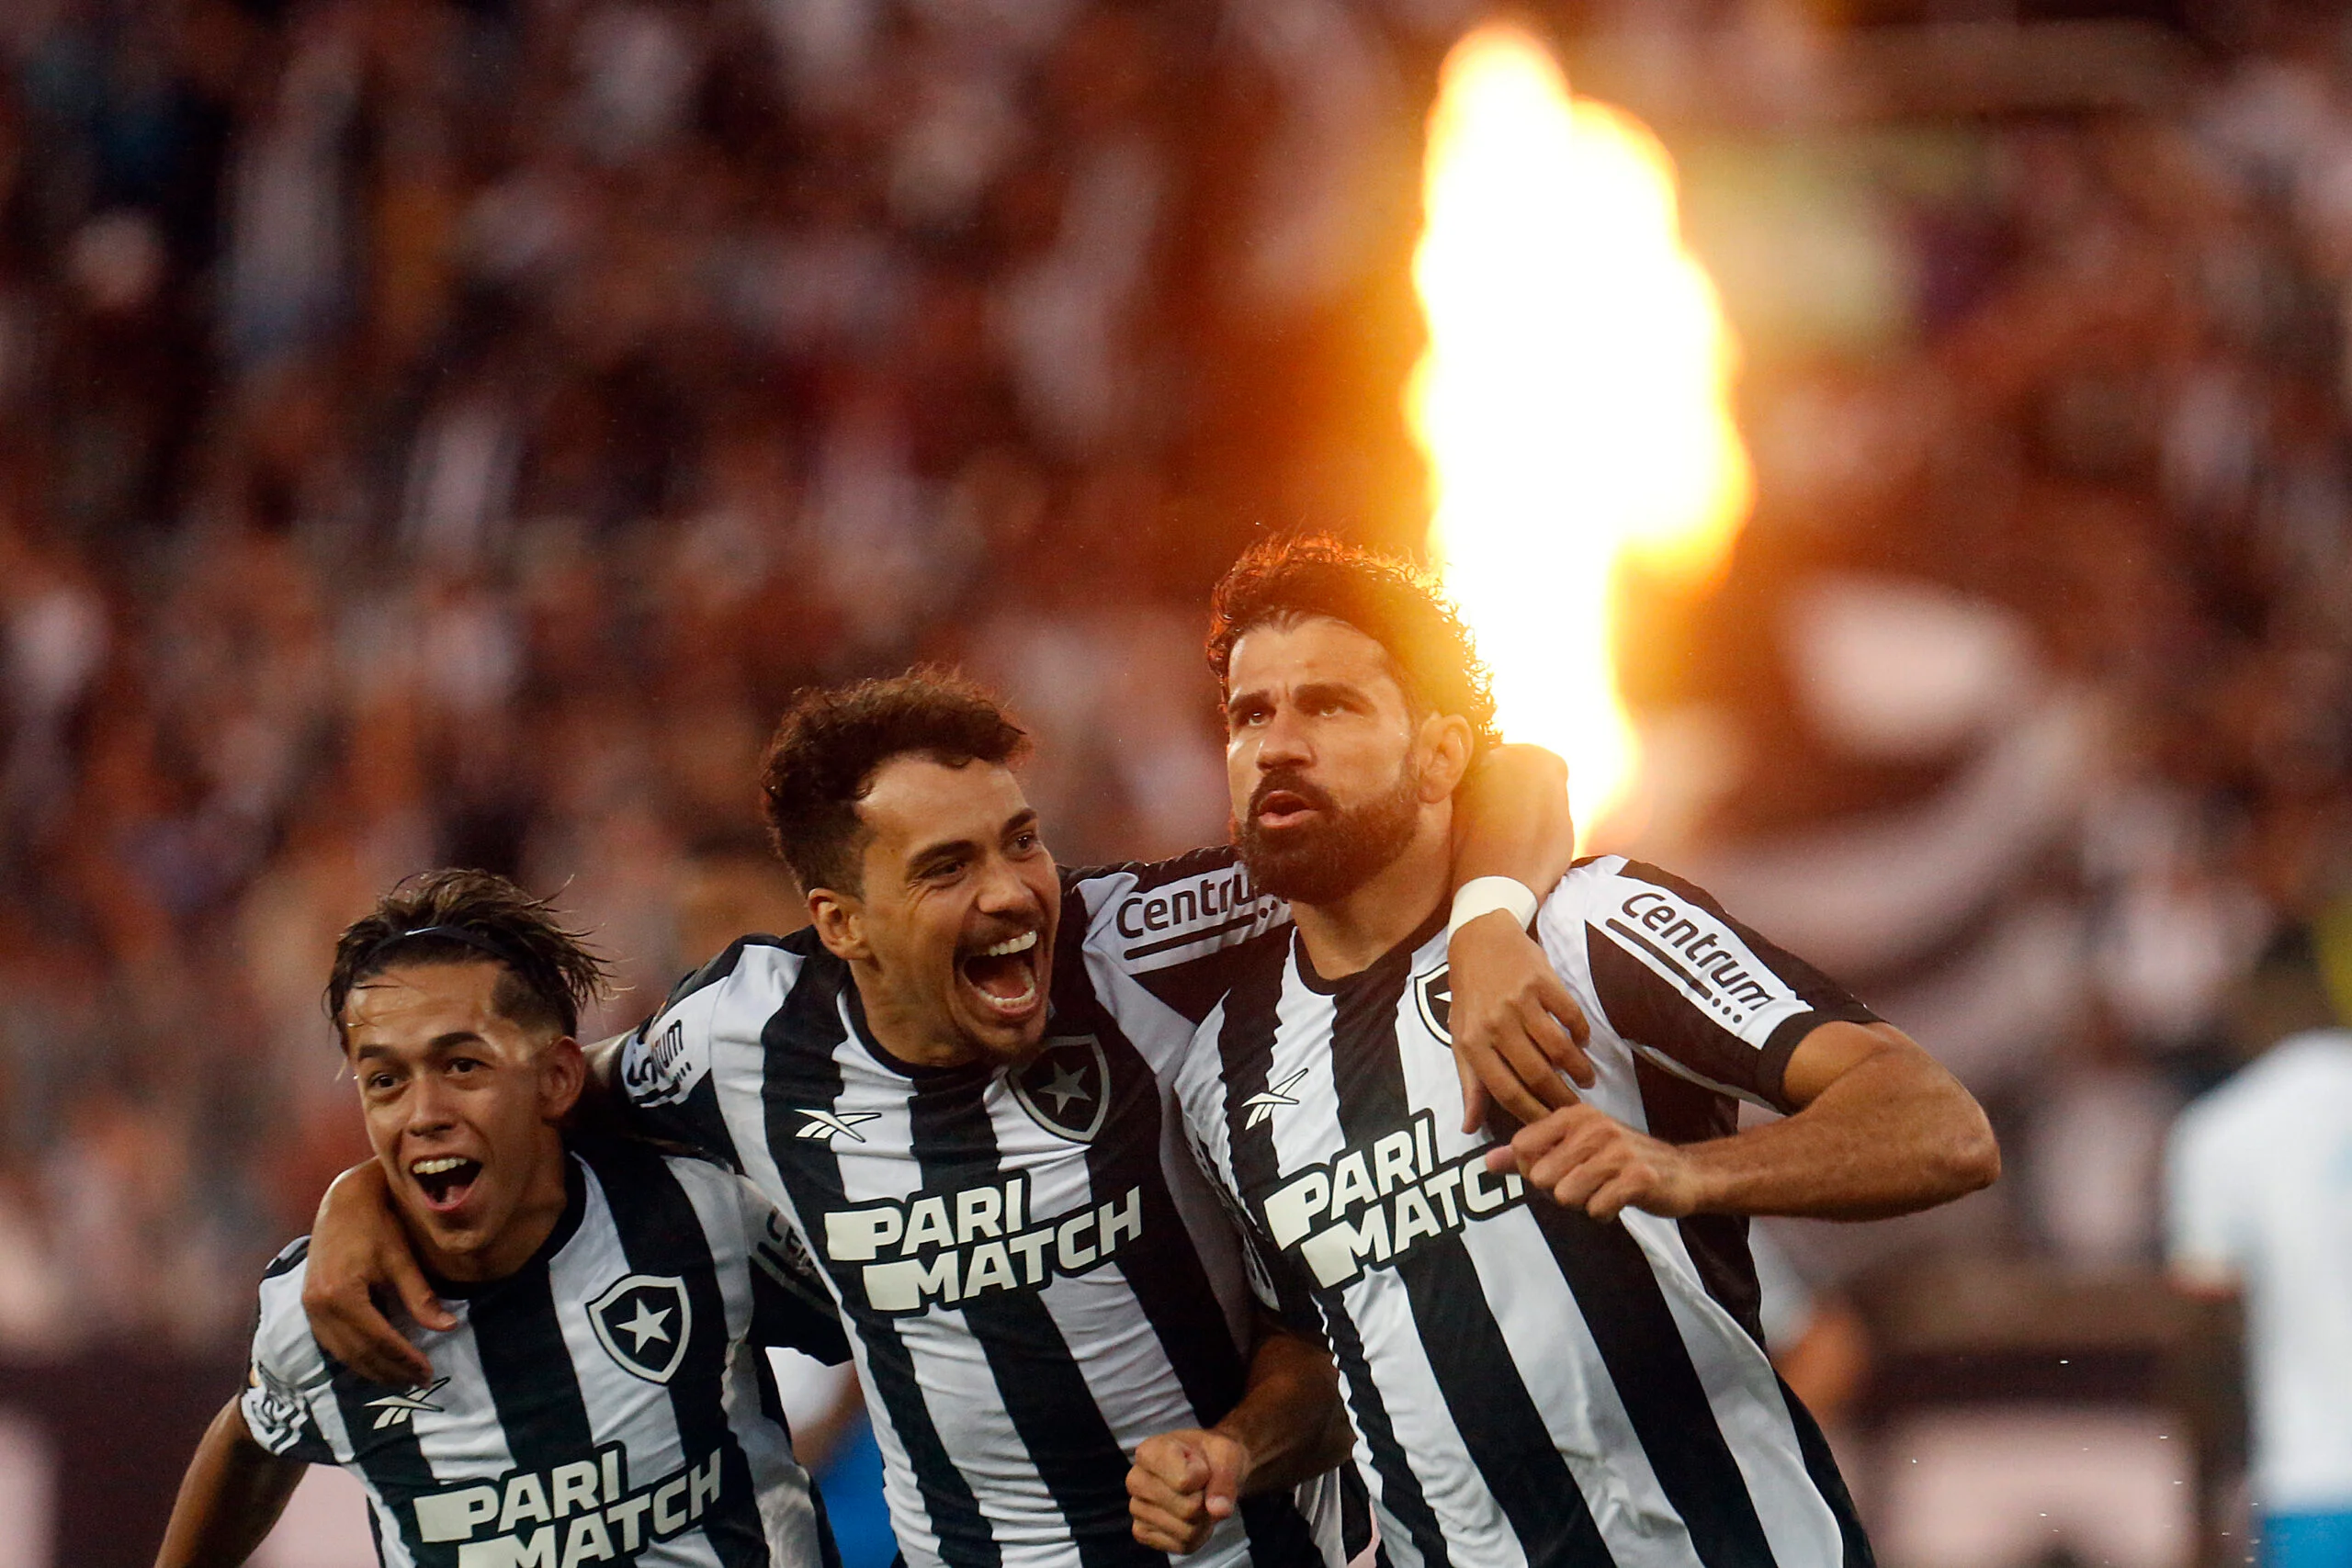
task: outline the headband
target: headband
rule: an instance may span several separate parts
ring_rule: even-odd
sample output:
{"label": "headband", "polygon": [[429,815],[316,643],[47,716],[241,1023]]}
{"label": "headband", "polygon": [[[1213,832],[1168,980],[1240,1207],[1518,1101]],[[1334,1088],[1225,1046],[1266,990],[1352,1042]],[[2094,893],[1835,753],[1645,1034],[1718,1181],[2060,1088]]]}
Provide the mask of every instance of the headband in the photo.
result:
{"label": "headband", "polygon": [[470,948],[501,964],[540,992],[545,999],[554,1004],[568,1033],[577,1028],[576,1004],[559,978],[551,989],[545,964],[534,964],[523,953],[493,933],[454,925],[436,924],[391,932],[372,945],[365,958],[353,966],[353,975],[366,974],[388,949],[414,939],[436,939],[453,942]]}
{"label": "headband", "polygon": [[520,973],[526,967],[521,956],[491,934],[454,925],[431,925],[391,933],[379,941],[355,970],[365,970],[388,948],[411,939],[434,938],[453,941],[475,949]]}

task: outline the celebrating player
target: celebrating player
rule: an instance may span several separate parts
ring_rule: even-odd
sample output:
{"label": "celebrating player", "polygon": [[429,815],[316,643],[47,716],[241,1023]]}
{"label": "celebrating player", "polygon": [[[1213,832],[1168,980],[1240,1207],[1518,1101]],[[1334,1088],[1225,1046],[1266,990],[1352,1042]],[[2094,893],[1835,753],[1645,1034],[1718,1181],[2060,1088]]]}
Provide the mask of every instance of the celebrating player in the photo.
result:
{"label": "celebrating player", "polygon": [[[1327,1357],[1253,1321],[1238,1237],[1176,1133],[1166,1081],[1222,987],[1226,955],[1287,918],[1224,851],[1091,873],[1057,873],[1012,770],[1024,738],[986,694],[953,678],[922,673],[803,695],[780,728],[764,776],[770,827],[808,894],[814,925],[787,938],[746,937],[679,986],[662,1012],[625,1040],[615,1076],[633,1124],[724,1156],[756,1180],[808,1238],[850,1325],[899,1543],[916,1568],[1148,1564],[1161,1559],[1132,1533],[1125,1478],[1135,1447],[1173,1427],[1202,1434],[1216,1456],[1211,1562],[1292,1565],[1336,1561],[1345,1541],[1329,1480],[1295,1495],[1291,1484],[1343,1461],[1347,1443]],[[1534,825],[1507,854],[1464,843],[1465,870],[1564,869],[1571,838],[1563,810],[1538,798],[1510,819]],[[355,1237],[375,1225],[354,1182],[331,1198]],[[352,1269],[344,1319],[359,1322],[372,1263]],[[1555,762],[1543,790],[1562,807]]]}
{"label": "celebrating player", "polygon": [[[1410,568],[1322,539],[1261,547],[1237,563],[1218,588],[1210,649],[1227,700],[1229,779],[1238,840],[1254,886],[1290,897],[1295,929],[1257,936],[1178,1076],[1178,1098],[1200,1156],[1245,1222],[1287,1315],[1333,1348],[1387,1552],[1396,1564],[1863,1564],[1870,1551],[1825,1443],[1765,1359],[1743,1216],[1763,1213],[1857,1218],[1902,1213],[1951,1199],[1995,1179],[1998,1156],[1984,1117],[1963,1089],[1911,1041],[1673,875],[1611,855],[1577,863],[1542,904],[1521,909],[1590,1021],[1594,1086],[1502,1145],[1464,1130],[1462,1095],[1447,1066],[1446,853],[1454,786],[1494,737],[1491,699],[1465,628]],[[1183,1480],[1139,1463],[1139,1495],[1184,1492]],[[1777,1122],[1736,1132],[1741,1098],[1788,1114]]]}
{"label": "celebrating player", "polygon": [[751,1184],[709,1164],[633,1147],[569,1151],[560,1127],[584,1079],[576,1010],[603,985],[602,967],[537,900],[487,873],[445,870],[405,882],[341,936],[326,998],[357,1084],[369,1138],[405,1236],[452,1310],[452,1326],[416,1337],[430,1374],[413,1386],[371,1384],[321,1352],[300,1309],[307,1242],[289,1246],[267,1271],[247,1389],[213,1420],[184,1480],[157,1568],[241,1564],[266,1535],[309,1463],[340,1464],[364,1483],[385,1564],[568,1564],[611,1559],[650,1564],[817,1568],[836,1556],[760,1366],[759,1345],[792,1345],[835,1363],[849,1354],[835,1312],[797,1242]]}

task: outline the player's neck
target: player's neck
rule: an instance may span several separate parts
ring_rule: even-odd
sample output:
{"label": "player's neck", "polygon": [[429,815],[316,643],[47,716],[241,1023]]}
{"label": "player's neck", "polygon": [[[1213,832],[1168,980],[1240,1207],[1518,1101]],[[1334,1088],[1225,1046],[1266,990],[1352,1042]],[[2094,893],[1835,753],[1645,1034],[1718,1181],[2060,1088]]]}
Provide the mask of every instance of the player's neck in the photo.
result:
{"label": "player's neck", "polygon": [[1306,953],[1317,975],[1328,980],[1356,974],[1370,966],[1420,926],[1447,893],[1452,875],[1451,820],[1443,812],[1429,812],[1404,852],[1352,892],[1335,901],[1315,905],[1293,902],[1292,912]]}
{"label": "player's neck", "polygon": [[871,961],[851,960],[852,978],[857,991],[858,1012],[872,1042],[895,1062],[922,1068],[952,1068],[980,1060],[984,1055],[974,1043],[939,1023],[935,1010],[899,995]]}

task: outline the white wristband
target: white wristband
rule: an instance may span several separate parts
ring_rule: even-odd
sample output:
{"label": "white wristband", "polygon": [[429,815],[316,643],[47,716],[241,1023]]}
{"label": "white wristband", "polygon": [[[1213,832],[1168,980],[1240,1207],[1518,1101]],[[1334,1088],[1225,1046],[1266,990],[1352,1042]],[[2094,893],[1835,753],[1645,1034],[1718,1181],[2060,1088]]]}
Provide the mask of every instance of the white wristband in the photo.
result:
{"label": "white wristband", "polygon": [[1448,942],[1467,922],[1497,910],[1510,911],[1522,931],[1534,919],[1539,908],[1539,898],[1529,887],[1515,879],[1503,876],[1481,876],[1465,883],[1454,895],[1448,924]]}

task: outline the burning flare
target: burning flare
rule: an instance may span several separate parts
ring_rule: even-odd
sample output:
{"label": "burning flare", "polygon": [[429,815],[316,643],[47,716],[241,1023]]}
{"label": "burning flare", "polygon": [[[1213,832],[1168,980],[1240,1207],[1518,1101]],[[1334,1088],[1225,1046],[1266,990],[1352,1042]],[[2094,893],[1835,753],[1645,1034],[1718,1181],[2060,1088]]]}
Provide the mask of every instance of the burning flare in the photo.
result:
{"label": "burning flare", "polygon": [[1752,473],[1728,404],[1736,351],[1710,278],[1680,242],[1673,165],[1653,133],[1624,111],[1572,95],[1557,62],[1523,29],[1491,23],[1464,37],[1445,62],[1432,115],[1424,179],[1426,223],[1414,267],[1430,340],[1408,392],[1408,416],[1434,472],[1430,552],[1493,669],[1503,728],[1510,739],[1544,744],[1568,759],[1580,840],[1623,801],[1638,773],[1638,737],[1617,693],[1611,649],[1618,565],[1630,558],[1685,589],[1702,585],[1721,565],[1752,501]]}

